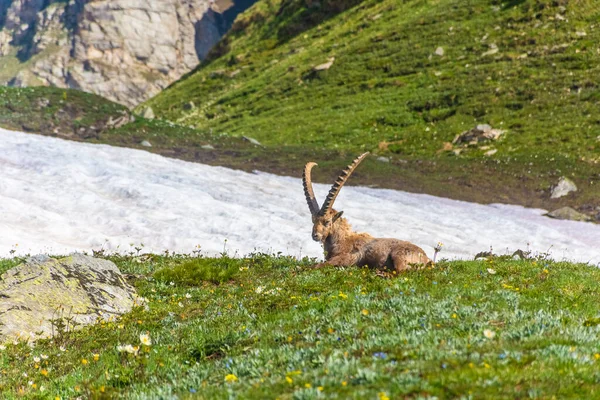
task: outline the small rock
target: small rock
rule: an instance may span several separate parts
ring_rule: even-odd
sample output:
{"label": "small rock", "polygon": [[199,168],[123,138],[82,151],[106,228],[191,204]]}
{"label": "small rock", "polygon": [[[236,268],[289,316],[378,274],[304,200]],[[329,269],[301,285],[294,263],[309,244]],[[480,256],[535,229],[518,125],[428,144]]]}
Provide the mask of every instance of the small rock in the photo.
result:
{"label": "small rock", "polygon": [[314,71],[319,71],[328,70],[333,64],[335,60],[335,57],[330,57],[328,62],[318,65],[314,67],[313,68]]}
{"label": "small rock", "polygon": [[485,152],[484,155],[487,156],[491,156],[495,154],[499,150],[495,149],[491,149],[491,150]]}
{"label": "small rock", "polygon": [[195,106],[194,102],[190,101],[186,103],[185,103],[183,107],[183,109],[187,111],[192,110],[196,107]]}
{"label": "small rock", "polygon": [[119,117],[113,118],[112,115],[106,123],[106,126],[111,129],[119,128],[124,125],[130,122],[130,116],[126,115],[122,115]]}
{"label": "small rock", "polygon": [[552,189],[551,196],[552,199],[559,198],[564,196],[571,192],[577,191],[577,187],[574,182],[569,179],[565,177],[561,177],[558,182],[556,186]]}
{"label": "small rock", "polygon": [[434,53],[435,54],[440,57],[444,55],[444,53],[445,53],[443,48],[441,47],[437,47]]}
{"label": "small rock", "polygon": [[481,54],[483,55],[480,56],[485,56],[492,55],[498,53],[499,49],[498,49],[497,45],[493,44],[490,44],[490,50],[487,51]]}
{"label": "small rock", "polygon": [[391,160],[387,157],[379,156],[376,160],[380,162],[389,163],[390,161]]}
{"label": "small rock", "polygon": [[582,37],[588,36],[587,35],[585,31],[577,31],[576,34],[577,36]]}
{"label": "small rock", "polygon": [[147,119],[154,119],[155,117],[155,115],[152,108],[148,106],[144,108],[142,112],[142,116]]}
{"label": "small rock", "polygon": [[151,143],[149,141],[145,140],[143,140],[140,144],[142,145],[140,146],[148,147],[152,147]]}
{"label": "small rock", "polygon": [[50,102],[47,98],[43,98],[43,97],[38,99],[37,104],[39,108],[45,108],[49,106]]}
{"label": "small rock", "polygon": [[232,78],[239,74],[241,71],[241,69],[236,69],[236,70],[230,73],[229,76]]}
{"label": "small rock", "polygon": [[201,148],[207,150],[213,150],[215,149],[212,145],[208,144],[204,145],[202,145]]}
{"label": "small rock", "polygon": [[558,13],[555,16],[556,19],[562,21],[566,20],[565,19],[565,17]]}
{"label": "small rock", "polygon": [[476,144],[481,142],[492,141],[498,140],[505,131],[497,129],[493,129],[490,125],[486,124],[481,124],[467,131],[463,132],[455,137],[452,143],[455,144],[459,144],[463,143],[470,144]]}
{"label": "small rock", "polygon": [[552,218],[564,220],[583,221],[590,221],[593,219],[589,216],[581,213],[570,207],[563,207],[546,214],[548,216]]}
{"label": "small rock", "polygon": [[245,136],[242,136],[243,139],[255,145],[262,147],[264,147],[260,142],[253,138]]}

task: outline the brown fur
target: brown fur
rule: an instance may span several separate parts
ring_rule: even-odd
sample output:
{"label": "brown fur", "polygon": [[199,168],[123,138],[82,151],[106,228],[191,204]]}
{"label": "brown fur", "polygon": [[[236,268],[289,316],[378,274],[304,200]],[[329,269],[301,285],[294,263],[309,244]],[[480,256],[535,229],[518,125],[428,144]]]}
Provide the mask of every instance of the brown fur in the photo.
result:
{"label": "brown fur", "polygon": [[396,239],[382,238],[375,238],[368,234],[354,232],[346,219],[342,217],[340,213],[332,209],[322,216],[313,216],[313,239],[322,243],[325,251],[325,262],[315,266],[320,267],[327,265],[344,266],[356,265],[360,267],[365,266],[381,270],[388,270],[400,272],[410,269],[414,266],[428,264],[430,260],[421,248],[409,242]]}
{"label": "brown fur", "polygon": [[324,201],[323,206],[319,207],[312,188],[311,169],[318,164],[311,162],[306,164],[303,175],[304,192],[313,222],[313,239],[322,243],[324,248],[326,262],[316,265],[320,267],[326,265],[347,266],[356,265],[397,272],[408,270],[414,265],[432,263],[423,250],[414,244],[396,239],[375,238],[366,233],[355,233],[346,219],[341,217],[342,213],[335,211],[332,207],[335,200],[341,189],[356,168],[369,153],[364,153],[357,158],[339,175]]}

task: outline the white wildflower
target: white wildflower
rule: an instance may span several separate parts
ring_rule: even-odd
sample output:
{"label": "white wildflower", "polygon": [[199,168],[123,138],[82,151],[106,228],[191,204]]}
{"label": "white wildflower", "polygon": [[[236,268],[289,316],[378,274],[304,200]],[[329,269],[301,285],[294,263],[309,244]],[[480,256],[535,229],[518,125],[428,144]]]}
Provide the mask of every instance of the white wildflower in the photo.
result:
{"label": "white wildflower", "polygon": [[126,352],[132,354],[136,354],[139,349],[137,346],[135,347],[130,344],[126,344],[128,345],[119,345],[117,346],[117,350],[120,352]]}
{"label": "white wildflower", "polygon": [[152,344],[152,342],[148,333],[144,334],[140,334],[139,338],[141,343],[146,346],[151,346]]}
{"label": "white wildflower", "polygon": [[484,336],[488,339],[493,339],[495,337],[496,333],[493,331],[489,329],[485,329],[483,332]]}

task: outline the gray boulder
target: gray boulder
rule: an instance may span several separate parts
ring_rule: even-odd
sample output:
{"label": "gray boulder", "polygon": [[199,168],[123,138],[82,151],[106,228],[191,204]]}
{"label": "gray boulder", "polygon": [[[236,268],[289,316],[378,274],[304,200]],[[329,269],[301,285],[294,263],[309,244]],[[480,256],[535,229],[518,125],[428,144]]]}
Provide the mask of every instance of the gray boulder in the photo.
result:
{"label": "gray boulder", "polygon": [[109,318],[129,312],[136,303],[141,304],[134,288],[127,283],[114,263],[109,261],[78,254],[56,260],[43,255],[30,258],[24,263],[9,270],[0,277],[0,343],[12,340],[34,341],[40,338],[48,338],[57,333],[57,319],[68,325],[68,330],[93,323],[99,318]]}
{"label": "gray boulder", "polygon": [[552,218],[565,220],[582,221],[590,221],[593,219],[589,216],[581,213],[570,207],[563,207],[546,214],[548,216]]}
{"label": "gray boulder", "polygon": [[577,187],[574,182],[569,179],[565,177],[561,177],[559,181],[556,186],[552,190],[551,199],[558,198],[565,196],[570,192],[577,191]]}

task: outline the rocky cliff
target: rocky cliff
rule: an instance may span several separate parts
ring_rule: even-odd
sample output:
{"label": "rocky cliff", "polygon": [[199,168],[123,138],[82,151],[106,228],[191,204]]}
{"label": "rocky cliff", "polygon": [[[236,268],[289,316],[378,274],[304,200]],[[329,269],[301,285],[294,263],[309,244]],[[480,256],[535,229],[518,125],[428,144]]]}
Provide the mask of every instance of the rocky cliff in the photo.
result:
{"label": "rocky cliff", "polygon": [[18,86],[45,85],[74,88],[95,93],[128,106],[133,106],[149,98],[192,69],[206,56],[211,48],[228,29],[236,15],[251,5],[254,0],[71,0],[0,0],[0,83]]}

